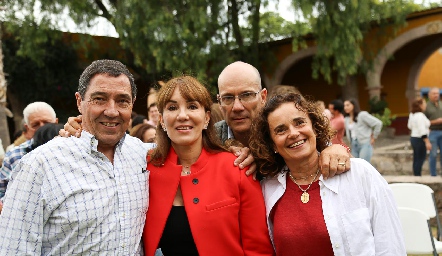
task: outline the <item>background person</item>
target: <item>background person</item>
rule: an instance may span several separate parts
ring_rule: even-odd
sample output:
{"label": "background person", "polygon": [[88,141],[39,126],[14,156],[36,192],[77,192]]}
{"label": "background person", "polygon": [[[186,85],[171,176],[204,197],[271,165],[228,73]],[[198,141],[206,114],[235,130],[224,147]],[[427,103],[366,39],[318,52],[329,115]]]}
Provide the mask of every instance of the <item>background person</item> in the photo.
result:
{"label": "background person", "polygon": [[244,175],[246,169],[241,170],[230,163],[235,160],[235,156],[224,149],[217,138],[210,115],[211,97],[206,88],[194,78],[189,76],[181,76],[169,80],[158,92],[158,105],[160,112],[160,127],[157,131],[157,147],[150,156],[147,168],[150,172],[150,203],[143,235],[145,255],[152,256],[159,246],[165,255],[272,255],[273,251],[268,234],[265,219],[265,208],[259,183],[250,176]]}
{"label": "background person", "polygon": [[211,117],[214,121],[214,123],[220,122],[220,121],[224,120],[224,119],[223,115],[221,111],[221,107],[219,103],[213,103],[211,107]]}
{"label": "background person", "polygon": [[18,146],[27,140],[24,134],[25,129],[24,127],[24,123],[25,125],[23,118],[22,121],[22,126],[23,128],[14,132],[12,140],[14,142],[7,146],[5,152],[7,152],[14,148],[14,147]]}
{"label": "background person", "polygon": [[343,114],[342,114],[344,110],[344,105],[342,101],[338,99],[334,99],[336,100],[332,100],[328,106],[328,108],[332,116],[331,115],[330,122],[330,126],[336,131],[336,135],[332,138],[331,142],[334,144],[345,144],[343,140],[343,139],[345,132],[345,123]]}
{"label": "background person", "polygon": [[132,118],[132,127],[134,127],[140,124],[147,124],[148,122],[147,118],[145,117],[147,116],[141,115],[137,114],[139,115],[136,115],[136,116]]}
{"label": "background person", "polygon": [[[30,152],[40,146],[46,143],[51,140],[59,134],[59,130],[63,128],[63,124],[53,123],[47,123],[38,129],[35,133],[32,139],[32,144],[28,147],[24,149],[26,154]],[[8,187],[10,187],[11,182],[17,173],[17,172],[18,171],[13,168],[10,173],[9,175],[10,179],[8,183]],[[17,161],[14,166],[18,163]]]}
{"label": "background person", "polygon": [[[430,121],[430,128],[429,139],[432,145],[430,152],[429,158],[429,162],[430,172],[431,176],[437,176],[436,164],[438,151],[438,148],[440,152],[442,149],[442,107],[441,105],[439,88],[431,88],[428,94],[429,102],[428,100],[427,106],[424,113]],[[442,157],[441,160],[440,158],[442,168]]]}
{"label": "background person", "polygon": [[46,143],[51,140],[57,136],[58,136],[60,130],[64,128],[62,124],[54,123],[47,123],[38,129],[35,133],[33,137],[33,142],[29,152]]}
{"label": "background person", "polygon": [[352,158],[338,165],[351,165],[351,171],[324,180],[319,171],[319,161],[318,152],[325,148],[334,134],[325,116],[310,102],[304,99],[298,94],[277,95],[267,102],[252,131],[251,149],[257,164],[258,171],[266,177],[262,182],[262,188],[266,205],[267,218],[269,230],[277,255],[322,255],[406,255],[404,241],[396,205],[390,188],[379,172],[363,159]]}
{"label": "background person", "polygon": [[137,138],[146,143],[155,143],[156,133],[156,127],[146,123],[142,123],[144,124],[139,124],[132,128],[130,135]]}
{"label": "background person", "polygon": [[332,116],[331,112],[327,107],[326,109],[324,101],[320,100],[318,100],[317,102],[316,100],[316,105],[320,110],[321,112],[322,110],[323,115],[324,115],[330,120]]}
{"label": "background person", "polygon": [[148,108],[148,123],[156,127],[157,127],[159,120],[159,114],[158,107],[156,102],[152,103],[151,103]]}
{"label": "background person", "polygon": [[[426,152],[431,150],[432,146],[430,141],[428,137],[429,133],[430,121],[423,113],[427,105],[425,99],[420,98],[413,101],[411,107],[411,112],[409,116],[407,127],[411,130],[410,141],[411,145],[413,149],[413,172],[414,176],[421,176],[422,168],[424,162],[426,157]],[[436,176],[436,174],[431,173],[432,176]]]}
{"label": "background person", "polygon": [[344,102],[344,110],[346,114],[345,121],[346,136],[349,140],[351,144],[351,153],[354,157],[363,159],[370,162],[371,158],[373,154],[373,145],[380,132],[382,128],[382,121],[365,111],[361,111],[359,106],[359,102],[355,99],[351,99]]}
{"label": "background person", "polygon": [[24,123],[24,130],[23,134],[26,139],[23,143],[7,152],[4,157],[2,166],[0,170],[0,201],[4,197],[11,174],[12,169],[16,166],[19,161],[25,154],[31,150],[33,141],[32,139],[36,131],[46,123],[58,123],[58,119],[54,110],[50,105],[44,102],[34,102],[29,104],[25,107],[23,111]]}
{"label": "background person", "polygon": [[[235,144],[232,140],[236,140],[243,146],[248,147],[251,133],[251,127],[254,120],[267,100],[267,90],[262,87],[260,74],[256,68],[247,63],[237,61],[225,67],[218,77],[218,87],[219,93],[217,97],[219,103],[224,117],[224,120],[215,124],[218,136],[224,145],[227,142]],[[337,163],[339,159],[349,159],[349,155],[345,147],[338,145],[332,145],[326,148],[321,153],[320,163],[324,177],[333,176],[338,169]],[[253,165],[249,168],[249,173],[254,171],[255,166]],[[282,89],[286,90],[293,90],[297,88],[291,87]]]}

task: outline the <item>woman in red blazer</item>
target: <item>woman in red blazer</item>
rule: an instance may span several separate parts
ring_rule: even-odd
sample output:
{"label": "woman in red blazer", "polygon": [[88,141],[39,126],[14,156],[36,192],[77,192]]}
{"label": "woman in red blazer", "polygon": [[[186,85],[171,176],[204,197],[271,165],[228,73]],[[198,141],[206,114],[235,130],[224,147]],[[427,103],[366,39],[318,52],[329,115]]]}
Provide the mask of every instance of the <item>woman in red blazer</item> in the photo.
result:
{"label": "woman in red blazer", "polygon": [[234,155],[227,152],[219,143],[210,117],[211,97],[205,87],[194,78],[189,76],[181,76],[168,81],[161,89],[158,95],[158,105],[160,113],[160,122],[162,129],[158,129],[157,134],[158,147],[150,154],[147,167],[150,172],[149,205],[143,238],[146,256],[153,256],[157,248],[161,248],[164,255],[273,255],[274,253],[267,230],[264,200],[259,182],[245,175],[245,170],[241,170],[233,165]]}

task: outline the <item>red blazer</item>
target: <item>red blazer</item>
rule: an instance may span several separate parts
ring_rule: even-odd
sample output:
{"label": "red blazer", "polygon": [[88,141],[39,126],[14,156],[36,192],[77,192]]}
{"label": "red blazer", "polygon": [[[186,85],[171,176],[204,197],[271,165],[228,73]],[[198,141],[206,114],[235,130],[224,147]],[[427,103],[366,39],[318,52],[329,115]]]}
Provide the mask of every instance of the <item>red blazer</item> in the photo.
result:
{"label": "red blazer", "polygon": [[150,172],[149,185],[149,207],[143,234],[143,239],[146,256],[153,256],[157,248],[173,203],[179,184],[181,187],[184,203],[193,237],[199,254],[203,256],[208,255],[212,256],[219,255],[273,255],[274,251],[269,238],[266,220],[265,206],[259,182],[245,175],[245,170],[241,170],[233,165],[235,157],[232,153],[224,152],[215,154],[209,153],[203,149],[199,158],[191,168],[192,173],[187,176],[181,176],[181,165],[177,165],[177,156],[172,147],[164,164],[158,168],[149,163],[147,167]]}

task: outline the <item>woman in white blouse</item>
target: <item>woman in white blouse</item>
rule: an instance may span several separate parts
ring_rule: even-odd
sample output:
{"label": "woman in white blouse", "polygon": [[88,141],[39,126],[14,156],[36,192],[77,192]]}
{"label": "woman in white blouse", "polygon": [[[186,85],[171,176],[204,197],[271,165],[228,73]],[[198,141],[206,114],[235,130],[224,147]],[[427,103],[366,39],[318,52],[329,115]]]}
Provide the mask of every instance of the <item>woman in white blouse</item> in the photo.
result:
{"label": "woman in white blouse", "polygon": [[328,120],[315,105],[298,94],[283,94],[271,98],[265,105],[256,119],[252,130],[250,146],[259,174],[265,177],[261,184],[266,207],[266,214],[269,231],[277,256],[302,256],[319,255],[323,256],[344,255],[406,255],[404,242],[396,204],[388,184],[378,171],[363,159],[337,160],[340,167],[350,166],[350,171],[325,180],[319,172],[319,158],[318,153],[326,147],[334,134]]}
{"label": "woman in white blouse", "polygon": [[427,118],[423,112],[426,107],[426,101],[421,98],[412,101],[411,112],[408,121],[408,127],[411,131],[411,136],[410,140],[413,151],[413,174],[416,176],[421,176],[422,167],[426,157],[426,151],[431,149],[431,144],[428,137],[430,124],[430,120]]}

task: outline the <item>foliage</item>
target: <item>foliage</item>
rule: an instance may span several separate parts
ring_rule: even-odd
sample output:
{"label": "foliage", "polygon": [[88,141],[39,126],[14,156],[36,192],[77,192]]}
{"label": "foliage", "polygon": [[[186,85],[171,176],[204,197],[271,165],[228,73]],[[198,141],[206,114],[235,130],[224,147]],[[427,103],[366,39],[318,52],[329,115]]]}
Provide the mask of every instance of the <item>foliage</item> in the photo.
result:
{"label": "foliage", "polygon": [[[296,24],[286,20],[280,16],[276,13],[272,12],[265,12],[260,15],[259,28],[259,42],[262,43],[270,42],[293,37],[294,33],[293,32],[299,29],[301,34],[307,34],[311,29],[308,24],[300,22]],[[243,27],[242,30],[245,39],[250,40],[252,31],[250,27]],[[249,24],[251,21],[249,18]]]}
{"label": "foliage", "polygon": [[372,97],[369,101],[369,112],[373,114],[379,114],[383,113],[384,109],[388,107],[388,103],[384,100],[377,97]]}
{"label": "foliage", "polygon": [[[316,40],[317,48],[317,53],[314,58],[313,63],[313,77],[318,77],[319,73],[323,74],[327,81],[331,82],[331,72],[336,71],[338,75],[338,83],[344,84],[345,80],[348,75],[353,75],[359,72],[361,68],[369,67],[371,59],[364,59],[362,48],[366,56],[375,56],[378,52],[370,53],[365,52],[372,51],[370,47],[364,47],[363,40],[372,27],[377,26],[382,28],[388,25],[395,25],[396,28],[405,24],[406,15],[411,12],[417,10],[418,6],[411,1],[403,0],[389,0],[385,1],[371,0],[358,1],[354,0],[350,1],[303,0],[292,0],[293,4],[298,12],[302,13],[312,27],[312,32]],[[302,34],[298,33],[293,42],[295,51],[303,46],[303,41]]]}
{"label": "foliage", "polygon": [[323,74],[327,80],[331,82],[331,71],[337,71],[341,84],[347,75],[358,73],[360,66],[367,67],[364,63],[361,48],[362,39],[374,22],[379,25],[394,24],[404,24],[405,15],[414,9],[410,0],[389,0],[385,1],[371,0],[358,1],[296,0],[292,1],[296,13],[306,22],[293,25],[285,22],[275,14],[269,13],[260,14],[264,7],[270,4],[275,4],[279,0],[171,0],[157,1],[135,0],[88,0],[82,1],[60,0],[4,0],[2,4],[6,10],[3,18],[7,23],[8,30],[22,38],[18,53],[22,56],[28,56],[38,63],[45,53],[46,48],[38,46],[55,42],[50,40],[48,34],[53,34],[68,13],[74,22],[81,27],[88,28],[98,18],[105,18],[114,25],[119,35],[121,45],[132,54],[134,64],[150,73],[156,74],[165,71],[193,73],[206,80],[213,86],[219,73],[224,66],[234,60],[242,60],[260,68],[259,63],[266,63],[268,55],[267,49],[258,43],[283,37],[294,36],[294,50],[305,44],[300,36],[311,29],[319,49],[313,63],[314,77]]}
{"label": "foliage", "polygon": [[[78,61],[75,52],[73,48],[64,44],[61,40],[57,40],[52,43],[46,42],[43,47],[46,54],[37,62],[27,57],[18,56],[19,44],[14,38],[7,37],[3,39],[4,69],[7,74],[8,86],[8,92],[17,96],[21,102],[26,105],[35,101],[44,101],[54,107],[60,120],[67,120],[67,117],[78,114],[74,95],[77,90],[78,81],[81,71],[77,65]],[[44,63],[44,65],[39,65],[39,63]]]}
{"label": "foliage", "polygon": [[391,111],[390,109],[386,107],[382,112],[381,114],[377,113],[375,113],[372,115],[382,121],[383,127],[382,129],[386,128],[384,127],[389,127],[394,120],[396,119],[396,115],[391,115]]}

